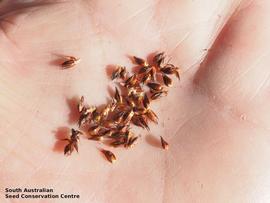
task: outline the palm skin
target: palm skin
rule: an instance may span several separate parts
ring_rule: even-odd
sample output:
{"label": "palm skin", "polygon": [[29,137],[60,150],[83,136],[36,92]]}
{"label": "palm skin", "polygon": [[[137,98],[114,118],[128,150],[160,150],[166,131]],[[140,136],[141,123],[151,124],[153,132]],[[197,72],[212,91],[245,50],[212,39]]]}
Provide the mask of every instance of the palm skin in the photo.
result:
{"label": "palm skin", "polygon": [[[265,1],[217,1],[213,0],[197,1],[130,1],[126,0],[120,1],[77,1],[40,1],[29,3],[15,4],[2,2],[0,40],[2,48],[0,52],[0,84],[1,88],[0,109],[1,119],[0,123],[2,139],[0,145],[0,186],[2,194],[6,187],[42,187],[53,188],[56,194],[65,193],[80,194],[79,202],[135,202],[260,202],[269,202],[270,167],[268,159],[269,149],[269,85],[268,34],[269,3]],[[108,96],[108,85],[114,84],[108,79],[106,67],[110,64],[118,64],[132,66],[127,55],[135,55],[143,58],[154,51],[164,51],[170,55],[173,63],[182,67],[181,81],[174,80],[174,86],[166,97],[152,104],[153,108],[159,116],[159,126],[151,125],[152,140],[142,137],[138,144],[131,150],[113,149],[118,159],[113,165],[103,159],[98,149],[103,145],[82,138],[79,144],[79,154],[75,153],[67,157],[63,156],[64,143],[60,143],[55,139],[62,136],[66,128],[75,127],[74,98],[83,95],[89,103],[97,105],[105,103]],[[81,62],[74,68],[62,70],[59,64],[59,55],[70,55],[81,58]],[[164,153],[156,142],[161,134],[170,144],[170,149]],[[9,201],[2,195],[1,202]]]}

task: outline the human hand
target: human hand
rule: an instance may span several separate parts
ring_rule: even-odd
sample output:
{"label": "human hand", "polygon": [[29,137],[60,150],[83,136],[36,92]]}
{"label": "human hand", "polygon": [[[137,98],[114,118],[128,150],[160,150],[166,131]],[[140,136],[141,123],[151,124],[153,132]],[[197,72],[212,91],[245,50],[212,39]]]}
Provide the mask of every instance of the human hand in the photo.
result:
{"label": "human hand", "polygon": [[[212,0],[196,1],[103,1],[65,1],[1,2],[0,63],[0,84],[1,88],[0,109],[1,120],[0,125],[2,139],[0,145],[0,183],[1,193],[7,187],[41,187],[53,188],[55,193],[80,194],[79,202],[148,202],[245,202],[250,201],[267,202],[269,198],[268,158],[269,150],[268,138],[269,124],[269,67],[267,46],[270,2],[257,0],[252,1],[242,0],[216,1]],[[119,161],[112,165],[104,160],[97,148],[102,146],[94,142],[82,139],[79,145],[79,154],[75,153],[67,157],[63,156],[63,142],[57,142],[56,138],[61,137],[66,129],[75,126],[74,98],[83,95],[90,104],[99,105],[105,103],[108,96],[108,84],[112,84],[106,73],[106,67],[110,64],[131,65],[127,55],[145,57],[154,51],[164,51],[171,57],[171,61],[182,68],[181,82],[176,80],[167,97],[153,103],[153,107],[159,117],[159,125],[151,125],[151,136],[144,136],[132,150],[113,149]],[[70,55],[81,58],[81,62],[75,67],[63,70],[59,65],[59,54]],[[164,152],[159,145],[160,134],[170,143],[170,149]],[[3,195],[0,202],[7,201]]]}

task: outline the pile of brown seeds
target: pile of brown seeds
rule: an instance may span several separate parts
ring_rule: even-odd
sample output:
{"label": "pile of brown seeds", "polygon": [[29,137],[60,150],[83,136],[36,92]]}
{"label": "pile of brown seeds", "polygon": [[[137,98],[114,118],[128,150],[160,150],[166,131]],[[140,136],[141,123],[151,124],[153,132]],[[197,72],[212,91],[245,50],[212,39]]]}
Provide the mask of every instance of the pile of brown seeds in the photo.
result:
{"label": "pile of brown seeds", "polygon": [[[116,81],[118,85],[115,89],[114,95],[106,105],[100,109],[95,106],[90,106],[86,104],[83,95],[80,99],[78,106],[78,111],[80,115],[78,122],[79,128],[87,129],[87,134],[88,139],[93,140],[100,141],[114,147],[122,146],[128,148],[133,147],[139,137],[131,131],[133,125],[135,125],[147,130],[150,130],[148,123],[151,122],[158,123],[158,117],[150,107],[151,101],[156,100],[168,94],[167,88],[172,86],[172,80],[170,76],[173,75],[180,79],[179,68],[165,61],[166,55],[162,52],[155,55],[151,61],[148,61],[134,56],[133,61],[139,68],[138,72],[130,75],[124,66],[117,66],[112,74],[111,79]],[[80,131],[72,129],[71,136],[64,150],[64,154],[70,154],[74,151],[74,147],[78,151],[78,143]],[[106,150],[102,150],[106,158],[113,163],[116,159],[115,155],[110,151]],[[162,149],[168,149],[168,143],[160,136]]]}

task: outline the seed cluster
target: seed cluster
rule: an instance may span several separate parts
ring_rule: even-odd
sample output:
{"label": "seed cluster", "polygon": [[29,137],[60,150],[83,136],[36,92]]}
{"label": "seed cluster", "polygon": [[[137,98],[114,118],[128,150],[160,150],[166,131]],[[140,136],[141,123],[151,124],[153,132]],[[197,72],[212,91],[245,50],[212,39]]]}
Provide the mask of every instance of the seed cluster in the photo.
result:
{"label": "seed cluster", "polygon": [[[168,91],[167,88],[172,86],[172,80],[170,76],[174,75],[180,80],[179,68],[170,63],[164,61],[166,57],[163,51],[155,55],[151,61],[148,61],[134,56],[133,61],[138,67],[140,69],[136,73],[130,74],[124,66],[117,66],[112,74],[111,79],[117,81],[118,85],[115,89],[114,94],[108,103],[103,108],[99,108],[86,104],[83,95],[80,99],[78,106],[78,111],[80,115],[78,121],[79,128],[87,129],[87,137],[91,140],[101,141],[115,147],[124,146],[122,147],[129,148],[134,146],[139,137],[131,131],[133,125],[140,127],[149,131],[149,121],[158,124],[158,117],[154,111],[150,108],[151,101],[156,100],[163,96],[167,95]],[[70,141],[65,148],[65,153],[71,154],[74,147],[78,152],[78,147],[77,142],[79,138],[80,131],[72,129],[71,138],[67,140]],[[115,155],[111,151],[105,150],[100,150],[112,164],[116,159]],[[160,136],[162,149],[168,149],[169,144]]]}

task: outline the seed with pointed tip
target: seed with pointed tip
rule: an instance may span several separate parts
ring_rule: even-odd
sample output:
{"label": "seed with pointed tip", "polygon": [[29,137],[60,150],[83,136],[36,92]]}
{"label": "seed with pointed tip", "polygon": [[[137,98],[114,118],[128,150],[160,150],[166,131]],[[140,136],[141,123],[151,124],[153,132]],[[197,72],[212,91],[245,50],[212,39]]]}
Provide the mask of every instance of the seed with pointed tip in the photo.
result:
{"label": "seed with pointed tip", "polygon": [[70,142],[65,146],[64,151],[65,156],[67,154],[71,155],[70,154],[74,151],[74,148],[78,153],[78,146],[79,134],[82,134],[82,132],[78,130],[76,130],[72,128],[71,131],[71,135],[69,139],[65,139],[63,140]]}
{"label": "seed with pointed tip", "polygon": [[117,147],[124,144],[126,142],[123,141],[117,140],[110,143],[110,145],[114,147]]}
{"label": "seed with pointed tip", "polygon": [[163,93],[162,91],[158,91],[160,92],[155,92],[151,95],[151,99],[154,100],[155,100],[161,97]]}
{"label": "seed with pointed tip", "polygon": [[103,150],[105,149],[101,150],[102,152],[105,156],[109,162],[114,163],[116,161],[116,157],[111,151],[107,150]]}
{"label": "seed with pointed tip", "polygon": [[164,52],[163,52],[156,54],[153,59],[153,61],[159,68],[161,65],[164,61],[165,57]]}
{"label": "seed with pointed tip", "polygon": [[132,122],[133,124],[140,127],[148,130],[149,131],[150,129],[147,123],[147,121],[144,116],[140,115],[136,116],[135,118],[135,116],[133,117]]}
{"label": "seed with pointed tip", "polygon": [[172,79],[165,74],[163,74],[162,78],[163,76],[163,81],[164,83],[167,87],[171,87],[172,85]]}
{"label": "seed with pointed tip", "polygon": [[155,91],[161,91],[163,88],[161,84],[153,82],[149,82],[148,84],[147,82],[147,86],[151,89]]}
{"label": "seed with pointed tip", "polygon": [[142,66],[148,66],[148,64],[145,60],[135,56],[133,56],[133,57],[135,64]]}
{"label": "seed with pointed tip", "polygon": [[166,65],[166,66],[160,69],[160,71],[166,74],[174,74],[175,68],[173,65],[169,64]]}
{"label": "seed with pointed tip", "polygon": [[133,136],[135,137],[130,137],[128,140],[127,145],[126,143],[126,147],[130,148],[133,147],[138,139],[138,136]]}
{"label": "seed with pointed tip", "polygon": [[70,143],[66,145],[64,149],[64,154],[66,155],[67,154],[71,154],[73,150],[71,148],[71,144]]}
{"label": "seed with pointed tip", "polygon": [[158,116],[155,114],[153,110],[149,109],[148,109],[146,113],[146,116],[152,121],[157,124],[158,124]]}
{"label": "seed with pointed tip", "polygon": [[124,79],[126,75],[126,67],[121,67],[120,76],[121,79]]}
{"label": "seed with pointed tip", "polygon": [[169,149],[169,145],[164,139],[162,136],[160,136],[162,148],[166,150],[168,150]]}
{"label": "seed with pointed tip", "polygon": [[74,66],[78,63],[79,63],[80,59],[72,56],[65,56],[67,57],[64,57],[68,59],[62,63],[61,66],[64,68],[70,68]]}

